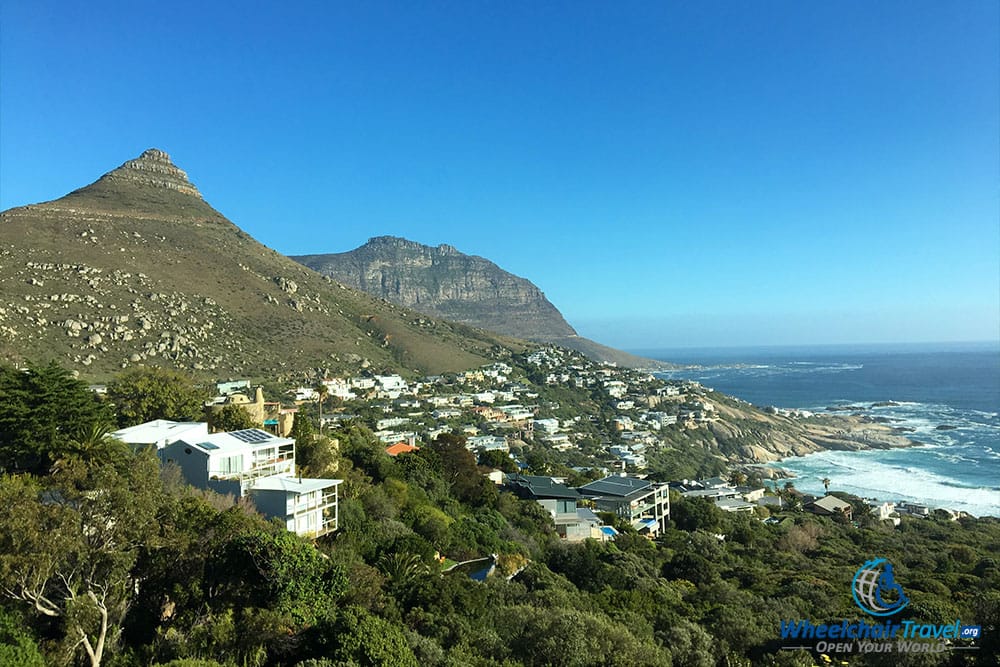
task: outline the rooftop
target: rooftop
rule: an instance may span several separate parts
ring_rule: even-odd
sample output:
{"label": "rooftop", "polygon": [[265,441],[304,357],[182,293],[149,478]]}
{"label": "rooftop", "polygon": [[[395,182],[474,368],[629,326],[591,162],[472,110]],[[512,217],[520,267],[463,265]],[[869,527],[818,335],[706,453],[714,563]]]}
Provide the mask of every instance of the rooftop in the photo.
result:
{"label": "rooftop", "polygon": [[851,508],[850,504],[832,495],[828,495],[813,502],[812,505],[829,512],[844,511]]}
{"label": "rooftop", "polygon": [[203,422],[178,422],[160,419],[147,422],[118,430],[111,434],[114,438],[130,444],[149,444],[169,440],[178,439],[191,430],[200,428],[207,434],[207,424]]}
{"label": "rooftop", "polygon": [[633,494],[648,493],[652,488],[652,483],[646,480],[628,476],[609,476],[602,479],[591,482],[579,488],[580,493],[590,496],[612,496],[625,498]]}
{"label": "rooftop", "polygon": [[408,444],[408,443],[401,441],[390,446],[385,449],[386,453],[391,456],[396,456],[400,454],[413,452],[419,450],[418,446]]}
{"label": "rooftop", "polygon": [[514,474],[506,476],[507,485],[513,488],[518,495],[528,495],[535,499],[579,499],[580,495],[576,490],[568,487],[564,484],[554,481],[551,477]]}
{"label": "rooftop", "polygon": [[253,484],[252,490],[275,490],[301,494],[323,489],[341,484],[343,480],[333,479],[288,477],[273,476],[261,478]]}
{"label": "rooftop", "polygon": [[247,429],[236,431],[212,434],[195,442],[183,441],[194,447],[208,453],[236,453],[250,451],[268,446],[276,446],[294,444],[294,440],[290,438],[281,438],[260,429]]}

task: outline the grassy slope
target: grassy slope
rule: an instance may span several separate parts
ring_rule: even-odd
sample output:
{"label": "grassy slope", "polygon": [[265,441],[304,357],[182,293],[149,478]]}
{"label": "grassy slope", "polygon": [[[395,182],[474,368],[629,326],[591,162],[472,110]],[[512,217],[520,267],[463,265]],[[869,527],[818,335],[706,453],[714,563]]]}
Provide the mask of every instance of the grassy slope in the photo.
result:
{"label": "grassy slope", "polygon": [[[53,202],[13,209],[0,213],[0,295],[13,306],[0,312],[0,355],[13,360],[56,360],[101,379],[129,364],[130,356],[166,341],[170,349],[141,361],[193,368],[217,375],[236,374],[269,375],[312,367],[357,367],[363,357],[375,368],[437,372],[482,365],[499,344],[519,347],[521,343],[459,325],[435,320],[339,285],[256,242],[198,197],[167,189],[103,178],[94,184]],[[70,336],[64,322],[74,320],[90,325],[76,337]],[[295,293],[281,286],[282,279],[296,283]],[[137,324],[143,316],[153,325],[143,331]],[[86,342],[94,332],[102,336],[98,345]],[[125,323],[111,320],[129,315]]]}

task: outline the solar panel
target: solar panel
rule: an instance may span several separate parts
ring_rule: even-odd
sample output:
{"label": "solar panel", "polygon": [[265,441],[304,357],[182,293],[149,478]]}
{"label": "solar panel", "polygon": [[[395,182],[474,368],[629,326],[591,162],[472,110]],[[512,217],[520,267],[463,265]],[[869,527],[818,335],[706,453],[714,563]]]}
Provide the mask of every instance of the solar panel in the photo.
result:
{"label": "solar panel", "polygon": [[218,446],[210,442],[199,443],[199,447],[200,447],[206,450],[212,450],[219,449]]}
{"label": "solar panel", "polygon": [[246,430],[233,431],[228,434],[243,442],[252,444],[265,442],[273,438],[272,435],[264,431],[257,429],[244,429]]}

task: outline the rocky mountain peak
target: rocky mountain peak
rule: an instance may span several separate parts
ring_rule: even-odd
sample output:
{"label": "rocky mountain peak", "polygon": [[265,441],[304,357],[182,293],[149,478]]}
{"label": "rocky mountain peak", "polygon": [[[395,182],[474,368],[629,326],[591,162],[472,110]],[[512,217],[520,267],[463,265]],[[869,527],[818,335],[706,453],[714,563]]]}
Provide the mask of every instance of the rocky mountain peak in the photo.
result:
{"label": "rocky mountain peak", "polygon": [[410,249],[424,249],[423,245],[401,237],[386,235],[368,238],[370,239],[361,247],[368,247],[374,249],[387,248]]}
{"label": "rocky mountain peak", "polygon": [[138,158],[128,161],[112,171],[104,175],[101,180],[107,182],[121,182],[156,188],[162,188],[201,198],[201,194],[189,179],[186,173],[174,165],[167,153],[155,148],[150,148],[142,153]]}
{"label": "rocky mountain peak", "polygon": [[601,345],[580,336],[538,287],[526,279],[507,272],[484,257],[464,254],[449,244],[430,246],[395,236],[376,236],[359,248],[343,253],[292,256],[294,260],[347,286],[362,290],[387,301],[446,319],[511,336],[573,348],[594,359],[631,367],[650,368],[658,366],[659,362],[642,358]]}
{"label": "rocky mountain peak", "polygon": [[453,246],[446,244],[439,244],[437,248],[438,253],[442,255],[460,255],[461,253]]}
{"label": "rocky mountain peak", "polygon": [[436,247],[425,245],[402,237],[385,235],[370,238],[362,247],[376,252],[390,249],[408,251],[428,256],[465,256],[453,246],[448,244],[440,244]]}

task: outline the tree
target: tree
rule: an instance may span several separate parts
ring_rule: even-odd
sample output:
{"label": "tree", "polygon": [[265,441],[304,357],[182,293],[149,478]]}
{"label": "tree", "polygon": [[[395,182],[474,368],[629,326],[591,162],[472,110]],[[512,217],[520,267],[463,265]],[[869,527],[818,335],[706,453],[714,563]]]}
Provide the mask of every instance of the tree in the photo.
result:
{"label": "tree", "polygon": [[497,493],[494,485],[479,472],[475,457],[466,447],[466,437],[448,433],[442,433],[429,445],[429,449],[439,456],[443,478],[457,498],[474,505],[495,504]]}
{"label": "tree", "polygon": [[23,622],[0,608],[0,665],[16,665],[20,667],[45,667],[44,659],[35,642],[29,633],[25,631]]}
{"label": "tree", "polygon": [[124,427],[159,419],[182,421],[195,421],[202,418],[204,402],[208,399],[208,390],[195,385],[191,377],[176,371],[158,368],[134,369],[118,376],[108,387],[108,398],[115,408],[119,426]]}
{"label": "tree", "polygon": [[709,500],[701,498],[684,498],[677,502],[671,502],[671,517],[678,529],[692,532],[696,530],[715,532],[719,530],[723,517],[722,510]]}
{"label": "tree", "polygon": [[829,478],[825,478],[821,481],[824,486],[825,490],[828,494],[829,488],[831,481]]}
{"label": "tree", "polygon": [[295,439],[297,447],[305,443],[312,442],[316,435],[311,421],[307,418],[301,412],[297,412],[294,417],[292,427],[288,436]]}
{"label": "tree", "polygon": [[318,399],[319,419],[319,432],[322,433],[323,427],[323,403],[329,392],[329,387],[323,382],[319,382],[314,388],[314,390],[317,394]]}
{"label": "tree", "polygon": [[206,581],[221,591],[228,591],[237,606],[253,606],[273,609],[289,616],[297,623],[311,624],[316,622],[347,588],[347,578],[341,567],[325,557],[306,540],[282,529],[276,532],[255,529],[236,536],[225,545],[218,559],[207,564]]}
{"label": "tree", "polygon": [[399,625],[373,615],[361,608],[352,606],[338,610],[335,621],[322,623],[315,629],[322,651],[340,665],[399,667],[417,667],[418,663]]}
{"label": "tree", "polygon": [[248,411],[238,404],[227,404],[217,411],[211,414],[210,419],[213,430],[217,432],[227,432],[247,429],[258,428],[261,424],[256,423],[251,416]]}
{"label": "tree", "polygon": [[73,443],[88,439],[88,434],[105,433],[112,422],[110,411],[85,384],[73,378],[69,372],[54,363],[22,370],[0,364],[0,469],[29,472],[39,474],[47,472],[54,462],[63,458],[78,447]]}
{"label": "tree", "polygon": [[4,535],[4,547],[0,552],[0,588],[5,596],[27,603],[34,613],[60,621],[67,650],[75,651],[82,646],[92,667],[99,667],[107,654],[113,649],[136,586],[134,567],[140,550],[154,541],[159,529],[157,514],[161,501],[158,464],[151,454],[136,455],[124,465],[94,465],[72,462],[46,480],[46,485],[27,475],[0,476],[0,505],[6,509],[0,516],[0,535]]}
{"label": "tree", "polygon": [[517,465],[510,457],[507,453],[499,450],[490,450],[479,455],[479,464],[500,470],[506,473],[514,473],[518,471]]}

